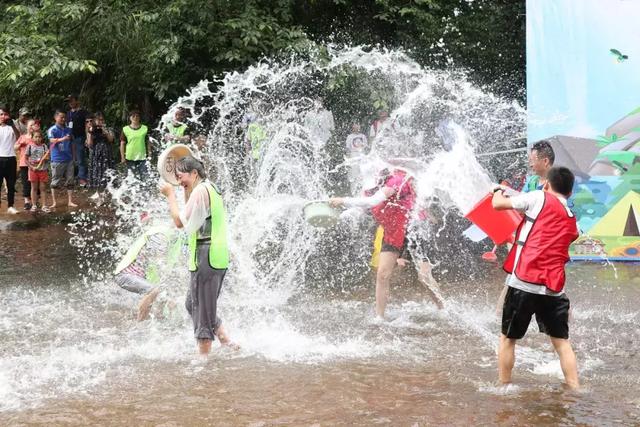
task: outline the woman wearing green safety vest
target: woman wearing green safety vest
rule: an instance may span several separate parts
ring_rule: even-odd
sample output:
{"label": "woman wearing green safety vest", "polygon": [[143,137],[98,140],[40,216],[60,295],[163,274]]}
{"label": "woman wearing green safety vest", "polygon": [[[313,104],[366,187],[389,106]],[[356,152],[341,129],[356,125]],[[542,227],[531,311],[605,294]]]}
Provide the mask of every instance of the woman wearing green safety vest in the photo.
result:
{"label": "woman wearing green safety vest", "polygon": [[175,165],[176,179],[189,196],[183,211],[179,211],[173,186],[167,183],[163,184],[159,189],[167,198],[171,217],[178,228],[184,228],[188,236],[189,257],[187,266],[191,272],[190,288],[188,292],[185,305],[193,321],[195,338],[198,342],[200,354],[205,355],[210,352],[211,344],[216,335],[223,345],[232,345],[217,315],[217,301],[228,265],[229,258],[227,245],[226,220],[222,197],[214,185],[207,180],[202,162],[188,155],[178,160]]}
{"label": "woman wearing green safety vest", "polygon": [[129,113],[130,124],[122,129],[120,140],[120,147],[121,163],[126,165],[127,167],[138,180],[145,180],[147,173],[147,160],[150,156],[150,146],[148,142],[148,130],[147,126],[141,123],[141,117],[139,111],[134,110]]}

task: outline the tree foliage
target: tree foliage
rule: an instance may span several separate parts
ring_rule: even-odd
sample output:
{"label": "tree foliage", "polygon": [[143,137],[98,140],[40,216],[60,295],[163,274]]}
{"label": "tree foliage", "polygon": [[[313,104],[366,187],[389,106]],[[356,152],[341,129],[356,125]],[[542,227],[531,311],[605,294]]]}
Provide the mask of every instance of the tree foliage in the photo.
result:
{"label": "tree foliage", "polygon": [[104,110],[111,119],[121,119],[129,107],[139,107],[149,119],[154,116],[203,77],[212,79],[224,72],[243,68],[263,57],[303,48],[312,40],[403,47],[419,62],[432,67],[463,66],[482,84],[492,84],[497,91],[512,97],[523,97],[524,67],[524,0],[206,0],[24,0],[5,6],[0,21],[0,99],[14,108],[27,105],[46,117],[69,92],[81,93],[89,108]]}

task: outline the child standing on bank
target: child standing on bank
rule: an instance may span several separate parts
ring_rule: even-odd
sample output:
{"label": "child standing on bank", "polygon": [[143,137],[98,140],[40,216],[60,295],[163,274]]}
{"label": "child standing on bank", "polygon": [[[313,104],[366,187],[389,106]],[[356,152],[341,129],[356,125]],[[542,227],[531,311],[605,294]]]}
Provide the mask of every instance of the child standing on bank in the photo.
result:
{"label": "child standing on bank", "polygon": [[524,336],[534,313],[541,332],[548,334],[559,357],[566,384],[575,390],[579,387],[576,358],[569,340],[569,317],[570,301],[564,292],[565,278],[564,266],[569,259],[568,250],[570,245],[578,236],[576,218],[567,205],[567,199],[571,194],[575,178],[570,170],[564,167],[552,167],[547,173],[547,180],[542,190],[537,190],[510,198],[503,196],[504,186],[495,188],[492,203],[496,210],[516,209],[526,214],[516,232],[517,240],[511,249],[503,267],[509,275],[506,283],[508,287],[503,307],[502,324],[498,355],[499,381],[504,384],[511,383],[511,375],[515,360],[515,342]]}
{"label": "child standing on bank", "polygon": [[31,141],[26,150],[25,156],[28,166],[28,177],[31,184],[31,197],[32,203],[31,212],[36,212],[38,204],[38,187],[40,191],[42,211],[46,213],[50,212],[50,208],[46,204],[46,184],[49,180],[48,169],[49,150],[45,144],[41,132],[37,131],[31,135]]}

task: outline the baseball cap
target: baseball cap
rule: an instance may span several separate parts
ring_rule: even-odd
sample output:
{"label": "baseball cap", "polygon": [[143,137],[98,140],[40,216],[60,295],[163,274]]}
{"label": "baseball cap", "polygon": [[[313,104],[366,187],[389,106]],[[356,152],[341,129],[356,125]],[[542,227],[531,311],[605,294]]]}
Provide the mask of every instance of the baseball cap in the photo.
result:
{"label": "baseball cap", "polygon": [[21,107],[19,111],[19,115],[30,115],[32,114],[30,109],[26,107]]}

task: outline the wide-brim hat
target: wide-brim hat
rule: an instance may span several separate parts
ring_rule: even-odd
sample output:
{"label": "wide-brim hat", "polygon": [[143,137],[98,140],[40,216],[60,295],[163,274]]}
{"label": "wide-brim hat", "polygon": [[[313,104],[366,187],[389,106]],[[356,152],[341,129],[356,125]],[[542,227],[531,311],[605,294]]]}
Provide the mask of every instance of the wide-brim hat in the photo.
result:
{"label": "wide-brim hat", "polygon": [[176,161],[186,156],[190,156],[195,157],[193,151],[187,146],[183,144],[175,144],[165,149],[160,155],[158,159],[157,169],[160,176],[163,180],[175,186],[180,185],[175,175],[175,165]]}

